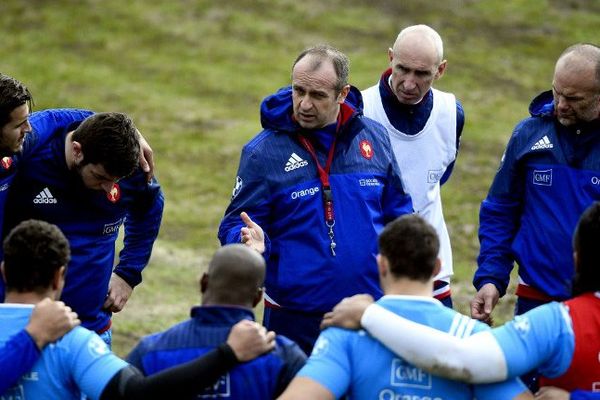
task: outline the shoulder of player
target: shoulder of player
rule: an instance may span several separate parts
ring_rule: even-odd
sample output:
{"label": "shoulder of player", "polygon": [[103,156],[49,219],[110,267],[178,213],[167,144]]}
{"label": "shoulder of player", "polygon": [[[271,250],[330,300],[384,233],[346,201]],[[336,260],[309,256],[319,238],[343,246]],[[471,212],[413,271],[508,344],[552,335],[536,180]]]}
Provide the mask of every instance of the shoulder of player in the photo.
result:
{"label": "shoulder of player", "polygon": [[163,331],[151,333],[141,338],[134,348],[134,350],[145,352],[161,349],[167,347],[173,347],[174,343],[179,341],[188,337],[194,337],[193,332],[195,330],[193,320],[189,319],[172,326]]}
{"label": "shoulder of player", "polygon": [[79,326],[74,328],[55,343],[48,346],[47,349],[50,351],[57,349],[62,352],[67,352],[76,355],[84,349],[88,349],[86,352],[96,356],[100,356],[111,353],[110,349],[102,339],[94,332],[84,327]]}
{"label": "shoulder of player", "polygon": [[243,153],[260,153],[263,151],[287,141],[289,141],[290,133],[286,132],[277,131],[269,129],[264,129],[246,143],[243,147]]}

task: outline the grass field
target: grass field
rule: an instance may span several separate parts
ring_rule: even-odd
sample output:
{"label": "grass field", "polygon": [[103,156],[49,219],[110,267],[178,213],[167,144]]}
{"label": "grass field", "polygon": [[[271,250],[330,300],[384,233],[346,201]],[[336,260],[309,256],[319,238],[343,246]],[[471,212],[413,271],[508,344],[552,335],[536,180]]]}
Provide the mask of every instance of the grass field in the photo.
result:
{"label": "grass field", "polygon": [[[581,0],[439,0],[303,1],[232,0],[224,2],[181,0],[168,1],[150,0],[85,0],[79,1],[5,0],[0,3],[0,30],[3,40],[0,70],[25,82],[34,94],[37,108],[80,107],[103,111],[121,111],[129,113],[155,149],[157,174],[166,195],[165,218],[152,260],[126,310],[115,317],[114,349],[123,356],[141,335],[162,328],[187,317],[189,306],[199,301],[196,279],[217,246],[216,231],[232,189],[241,146],[259,130],[258,108],[262,98],[289,82],[290,64],[300,50],[318,42],[330,43],[347,53],[352,61],[351,80],[360,89],[374,84],[387,65],[386,52],[401,27],[423,22],[437,29],[445,40],[445,55],[449,63],[446,75],[436,86],[441,89],[454,92],[464,105],[467,118],[460,155],[452,178],[443,190],[445,213],[453,241],[456,273],[453,288],[457,308],[464,311],[473,292],[470,283],[478,250],[477,234],[478,208],[486,193],[513,125],[527,115],[527,105],[535,94],[550,87],[554,60],[567,45],[577,42],[598,42],[600,3]],[[497,312],[499,321],[506,319],[511,313],[509,298]]]}

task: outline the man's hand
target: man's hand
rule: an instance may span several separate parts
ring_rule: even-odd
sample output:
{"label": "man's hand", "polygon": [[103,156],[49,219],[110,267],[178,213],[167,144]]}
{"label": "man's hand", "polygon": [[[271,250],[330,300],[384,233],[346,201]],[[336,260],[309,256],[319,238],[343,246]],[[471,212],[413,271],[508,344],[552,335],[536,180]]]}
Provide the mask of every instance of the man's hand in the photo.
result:
{"label": "man's hand", "polygon": [[367,294],[359,294],[344,299],[334,307],[333,311],[326,313],[321,324],[321,329],[333,326],[349,329],[360,329],[361,327],[360,321],[366,309],[369,305],[373,304],[374,300],[372,296]]}
{"label": "man's hand", "polygon": [[535,399],[546,400],[570,400],[570,393],[562,389],[555,387],[547,386],[541,388],[535,395]]}
{"label": "man's hand", "polygon": [[491,283],[484,284],[471,301],[471,314],[472,318],[478,319],[491,325],[493,322],[491,314],[499,299],[499,292],[495,285]]}
{"label": "man's hand", "polygon": [[271,331],[268,333],[265,327],[255,322],[247,320],[242,320],[233,326],[226,342],[232,349],[238,361],[243,362],[252,360],[262,354],[272,350],[275,346],[275,333]]}
{"label": "man's hand", "polygon": [[72,329],[80,324],[77,314],[68,306],[61,301],[54,301],[48,298],[46,298],[35,305],[30,320],[25,329],[34,340],[37,346],[41,351],[46,344],[56,341]]}
{"label": "man's hand", "polygon": [[103,308],[111,312],[115,313],[121,311],[124,307],[126,303],[131,295],[133,288],[124,280],[113,272],[110,281],[107,296]]}
{"label": "man's hand", "polygon": [[242,212],[240,216],[244,224],[246,224],[246,227],[241,228],[241,242],[252,248],[262,254],[265,252],[264,234],[263,230],[259,225],[252,221],[246,212]]}
{"label": "man's hand", "polygon": [[153,176],[154,166],[153,155],[153,151],[149,144],[143,136],[138,130],[137,132],[139,137],[140,153],[140,166],[146,174],[147,181],[150,182]]}

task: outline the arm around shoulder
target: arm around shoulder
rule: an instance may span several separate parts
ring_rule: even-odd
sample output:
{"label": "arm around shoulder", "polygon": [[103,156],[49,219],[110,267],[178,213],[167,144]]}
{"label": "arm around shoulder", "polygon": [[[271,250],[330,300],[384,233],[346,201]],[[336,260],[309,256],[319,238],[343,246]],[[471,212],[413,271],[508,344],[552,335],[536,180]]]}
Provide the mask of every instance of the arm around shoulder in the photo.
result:
{"label": "arm around shoulder", "polygon": [[467,338],[461,339],[444,332],[435,329],[403,318],[385,309],[377,304],[373,304],[367,308],[361,320],[361,324],[368,332],[392,351],[411,363],[432,373],[450,379],[463,381],[471,383],[487,383],[503,381],[507,378],[507,368],[503,353],[492,334],[488,331],[481,332]]}

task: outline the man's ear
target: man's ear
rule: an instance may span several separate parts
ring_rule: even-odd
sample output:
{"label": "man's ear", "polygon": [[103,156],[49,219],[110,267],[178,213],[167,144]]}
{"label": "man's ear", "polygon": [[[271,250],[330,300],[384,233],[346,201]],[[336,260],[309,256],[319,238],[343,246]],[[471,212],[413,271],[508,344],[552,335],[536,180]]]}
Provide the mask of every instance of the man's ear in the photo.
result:
{"label": "man's ear", "polygon": [[253,307],[255,307],[259,304],[263,297],[263,294],[264,290],[261,286],[261,288],[258,288],[254,298],[253,301]]}
{"label": "man's ear", "polygon": [[58,270],[55,271],[52,281],[52,290],[58,290],[60,291],[64,285],[65,280],[66,268],[65,266],[61,266]]}
{"label": "man's ear", "polygon": [[434,77],[435,81],[436,80],[442,77],[444,73],[447,66],[447,60],[443,60],[438,67]]}
{"label": "man's ear", "polygon": [[3,260],[0,264],[0,271],[2,280],[5,284],[6,287],[5,269],[4,262]]}
{"label": "man's ear", "polygon": [[380,276],[384,277],[386,276],[389,269],[389,265],[388,261],[386,257],[380,254],[378,254],[376,258],[378,267],[378,271],[380,275]]}
{"label": "man's ear", "polygon": [[338,96],[337,100],[338,104],[343,104],[350,90],[350,85],[345,85],[347,86],[344,86],[338,95]]}
{"label": "man's ear", "polygon": [[432,275],[432,277],[434,277],[438,275],[441,270],[441,261],[439,257],[437,258],[436,259],[434,269]]}
{"label": "man's ear", "polygon": [[392,62],[394,55],[393,50],[392,48],[388,48],[388,58],[390,63]]}
{"label": "man's ear", "polygon": [[209,277],[208,273],[204,272],[200,280],[200,291],[203,295],[205,293],[208,287]]}
{"label": "man's ear", "polygon": [[73,160],[75,164],[79,164],[83,160],[83,156],[82,147],[80,143],[76,141],[72,141],[71,145],[71,149],[73,156]]}

